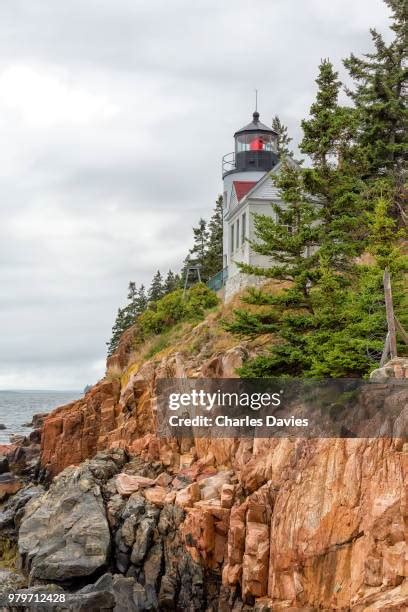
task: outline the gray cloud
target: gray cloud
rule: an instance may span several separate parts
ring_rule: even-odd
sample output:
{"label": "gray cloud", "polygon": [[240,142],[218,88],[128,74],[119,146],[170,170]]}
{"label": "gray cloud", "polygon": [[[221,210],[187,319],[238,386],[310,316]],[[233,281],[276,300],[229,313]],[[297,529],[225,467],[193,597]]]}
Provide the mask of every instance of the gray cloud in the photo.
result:
{"label": "gray cloud", "polygon": [[386,30],[388,17],[382,0],[273,0],[239,0],[221,3],[217,0],[150,0],[72,0],[67,4],[51,0],[3,0],[0,7],[0,242],[0,388],[80,388],[102,375],[106,340],[118,306],[124,301],[128,279],[148,283],[155,270],[177,269],[191,242],[191,227],[200,216],[210,216],[215,198],[221,190],[220,157],[232,149],[232,133],[248,121],[253,108],[255,86],[260,90],[260,112],[265,123],[277,112],[298,141],[300,121],[307,113],[315,91],[314,80],[320,58],[330,57],[342,72],[341,59],[353,50],[359,54],[369,48],[368,27],[373,26]]}

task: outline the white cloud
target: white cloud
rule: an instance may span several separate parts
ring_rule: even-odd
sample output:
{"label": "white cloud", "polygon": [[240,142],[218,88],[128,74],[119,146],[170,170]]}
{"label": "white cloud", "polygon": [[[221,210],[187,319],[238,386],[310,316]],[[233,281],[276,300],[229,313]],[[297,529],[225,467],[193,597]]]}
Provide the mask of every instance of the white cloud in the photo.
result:
{"label": "white cloud", "polygon": [[87,125],[93,122],[100,122],[111,118],[117,114],[119,110],[117,106],[110,101],[107,95],[86,90],[83,85],[72,80],[66,71],[58,70],[52,70],[48,67],[34,67],[23,65],[11,65],[2,71],[0,75],[0,116],[15,114],[15,120],[27,123],[30,128],[50,128],[58,124],[71,125]]}
{"label": "white cloud", "polygon": [[369,26],[385,30],[389,20],[385,4],[380,0],[236,0],[227,3],[216,0],[150,0],[72,0],[67,4],[52,0],[2,0],[0,7],[0,231],[0,387],[79,388],[103,375],[105,347],[117,308],[124,301],[128,280],[148,283],[156,269],[177,268],[191,243],[191,226],[202,216],[210,216],[215,198],[221,189],[220,158],[233,147],[232,133],[248,121],[253,110],[255,86],[260,90],[261,119],[268,123],[277,112],[298,141],[300,136],[299,124],[313,100],[318,62],[327,56],[341,69],[341,59],[353,51],[360,53],[370,49]]}

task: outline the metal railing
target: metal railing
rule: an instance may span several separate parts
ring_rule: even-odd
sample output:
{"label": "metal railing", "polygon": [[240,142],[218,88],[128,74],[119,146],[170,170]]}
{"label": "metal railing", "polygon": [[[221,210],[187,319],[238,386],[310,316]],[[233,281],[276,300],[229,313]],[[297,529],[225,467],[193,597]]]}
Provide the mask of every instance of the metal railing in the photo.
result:
{"label": "metal railing", "polygon": [[228,277],[228,267],[227,267],[222,270],[210,278],[207,282],[207,286],[214,291],[218,291],[223,288],[225,284]]}
{"label": "metal railing", "polygon": [[231,171],[236,169],[235,152],[231,152],[224,155],[222,159],[222,171],[223,175]]}

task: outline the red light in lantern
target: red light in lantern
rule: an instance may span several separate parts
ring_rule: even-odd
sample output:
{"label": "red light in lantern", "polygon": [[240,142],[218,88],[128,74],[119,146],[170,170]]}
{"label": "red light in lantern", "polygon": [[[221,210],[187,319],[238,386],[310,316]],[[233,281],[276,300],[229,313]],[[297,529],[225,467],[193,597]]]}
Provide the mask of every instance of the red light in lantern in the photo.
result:
{"label": "red light in lantern", "polygon": [[258,137],[257,137],[253,139],[250,144],[250,150],[252,151],[256,151],[263,150],[264,148],[264,142],[262,138]]}

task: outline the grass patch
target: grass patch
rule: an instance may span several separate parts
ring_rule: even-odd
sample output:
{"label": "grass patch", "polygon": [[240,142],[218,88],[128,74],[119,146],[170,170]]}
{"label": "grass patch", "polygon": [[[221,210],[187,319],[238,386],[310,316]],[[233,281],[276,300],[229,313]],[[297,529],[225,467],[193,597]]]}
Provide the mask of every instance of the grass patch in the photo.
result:
{"label": "grass patch", "polygon": [[9,539],[7,538],[0,538],[0,568],[10,570],[15,570],[18,556],[17,544]]}

